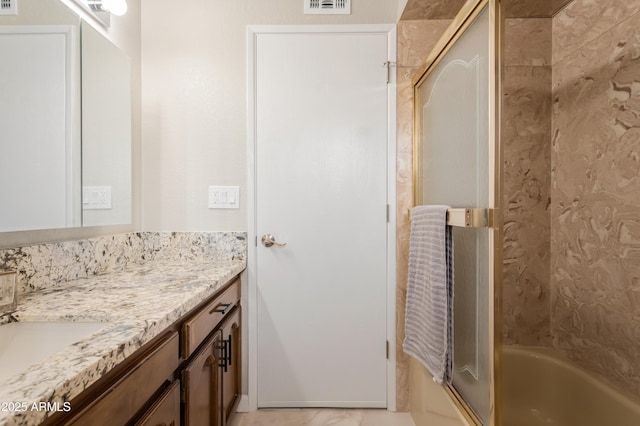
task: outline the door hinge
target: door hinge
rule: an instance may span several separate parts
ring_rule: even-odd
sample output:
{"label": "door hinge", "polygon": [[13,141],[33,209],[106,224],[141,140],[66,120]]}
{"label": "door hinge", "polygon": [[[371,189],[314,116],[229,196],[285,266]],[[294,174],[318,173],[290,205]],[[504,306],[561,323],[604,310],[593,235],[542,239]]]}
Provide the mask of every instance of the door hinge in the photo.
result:
{"label": "door hinge", "polygon": [[257,248],[258,244],[258,238],[256,234],[255,239],[255,245]]}
{"label": "door hinge", "polygon": [[389,359],[389,354],[390,348],[389,341],[386,341],[386,359]]}
{"label": "door hinge", "polygon": [[390,206],[388,203],[386,206],[386,222],[389,223],[390,219]]}
{"label": "door hinge", "polygon": [[387,61],[382,65],[386,67],[386,83],[389,84],[391,80],[391,69],[390,71],[391,66],[397,66],[397,63],[392,61],[388,61],[390,60]]}

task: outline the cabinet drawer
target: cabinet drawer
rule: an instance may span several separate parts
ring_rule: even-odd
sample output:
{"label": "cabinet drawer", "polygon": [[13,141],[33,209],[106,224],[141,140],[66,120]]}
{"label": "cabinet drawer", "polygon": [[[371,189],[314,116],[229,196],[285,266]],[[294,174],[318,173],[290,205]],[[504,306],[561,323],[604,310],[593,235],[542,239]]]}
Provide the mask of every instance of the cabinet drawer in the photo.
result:
{"label": "cabinet drawer", "polygon": [[180,381],[178,380],[168,387],[142,418],[135,423],[135,426],[180,426]]}
{"label": "cabinet drawer", "polygon": [[173,374],[179,365],[179,337],[177,332],[173,332],[148,351],[136,365],[124,376],[118,380],[80,413],[67,424],[76,426],[83,425],[95,426],[100,425],[122,425],[130,421],[135,414],[140,410]]}
{"label": "cabinet drawer", "polygon": [[182,325],[182,331],[183,351],[182,355],[184,359],[188,358],[206,338],[221,322],[227,313],[229,313],[240,300],[240,280],[236,278],[229,288],[221,295],[216,298],[201,309]]}

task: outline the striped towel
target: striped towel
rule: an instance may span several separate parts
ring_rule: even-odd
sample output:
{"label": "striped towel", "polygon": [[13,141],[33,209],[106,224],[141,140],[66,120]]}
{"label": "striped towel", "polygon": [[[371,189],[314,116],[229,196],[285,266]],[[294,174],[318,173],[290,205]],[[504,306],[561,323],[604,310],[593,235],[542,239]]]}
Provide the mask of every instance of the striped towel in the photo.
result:
{"label": "striped towel", "polygon": [[433,206],[419,206],[412,209],[411,214],[412,219],[410,241],[408,287],[406,305],[404,352],[412,356],[423,364],[432,373],[435,383],[450,383],[453,363],[453,244],[450,226],[446,226],[446,214],[449,206]]}

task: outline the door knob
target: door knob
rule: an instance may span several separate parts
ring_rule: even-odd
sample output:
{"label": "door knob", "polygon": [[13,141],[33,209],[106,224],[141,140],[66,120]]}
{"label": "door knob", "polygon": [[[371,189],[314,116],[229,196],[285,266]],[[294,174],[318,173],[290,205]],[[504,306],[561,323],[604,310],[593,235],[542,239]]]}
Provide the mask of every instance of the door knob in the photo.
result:
{"label": "door knob", "polygon": [[286,246],[287,243],[279,243],[275,241],[275,237],[270,234],[266,234],[262,236],[261,240],[262,244],[266,247],[270,247],[274,246],[278,247],[282,247]]}

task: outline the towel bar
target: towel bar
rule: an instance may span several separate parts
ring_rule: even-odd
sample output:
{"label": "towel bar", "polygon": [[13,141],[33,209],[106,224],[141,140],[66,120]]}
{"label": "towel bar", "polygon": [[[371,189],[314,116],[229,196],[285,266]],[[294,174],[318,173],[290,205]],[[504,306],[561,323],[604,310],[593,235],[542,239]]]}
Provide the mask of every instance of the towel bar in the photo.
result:
{"label": "towel bar", "polygon": [[[450,208],[447,212],[447,225],[456,227],[479,228],[493,227],[493,220],[495,209],[477,208]],[[409,220],[411,220],[411,210],[409,210],[408,215]]]}

